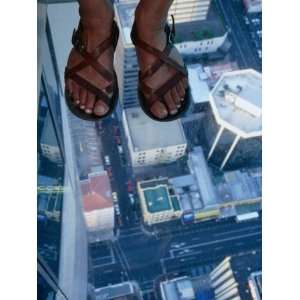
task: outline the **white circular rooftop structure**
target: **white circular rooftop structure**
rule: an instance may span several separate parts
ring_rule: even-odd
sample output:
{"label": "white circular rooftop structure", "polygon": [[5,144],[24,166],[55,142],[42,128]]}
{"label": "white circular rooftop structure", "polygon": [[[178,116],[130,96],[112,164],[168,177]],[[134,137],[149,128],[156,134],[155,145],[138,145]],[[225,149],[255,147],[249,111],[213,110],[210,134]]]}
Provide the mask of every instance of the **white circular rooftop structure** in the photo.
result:
{"label": "white circular rooftop structure", "polygon": [[253,69],[242,70],[234,71],[223,74],[211,92],[210,97],[210,103],[216,120],[219,125],[233,132],[239,136],[246,138],[261,136],[262,122],[262,116],[261,105],[262,101],[261,88],[261,74]]}

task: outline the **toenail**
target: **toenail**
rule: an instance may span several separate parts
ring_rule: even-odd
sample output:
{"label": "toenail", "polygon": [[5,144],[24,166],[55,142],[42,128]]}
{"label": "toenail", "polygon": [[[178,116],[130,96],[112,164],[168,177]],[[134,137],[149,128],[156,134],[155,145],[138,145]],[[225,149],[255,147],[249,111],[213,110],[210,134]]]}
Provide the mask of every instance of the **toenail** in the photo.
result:
{"label": "toenail", "polygon": [[76,104],[79,104],[81,102],[78,100],[77,99]]}
{"label": "toenail", "polygon": [[102,106],[98,106],[95,108],[95,112],[98,114],[104,114],[105,112],[105,108]]}
{"label": "toenail", "polygon": [[92,112],[92,110],[90,109],[86,109],[85,112],[89,114],[93,113]]}
{"label": "toenail", "polygon": [[85,106],[83,105],[80,106],[81,109],[85,109]]}

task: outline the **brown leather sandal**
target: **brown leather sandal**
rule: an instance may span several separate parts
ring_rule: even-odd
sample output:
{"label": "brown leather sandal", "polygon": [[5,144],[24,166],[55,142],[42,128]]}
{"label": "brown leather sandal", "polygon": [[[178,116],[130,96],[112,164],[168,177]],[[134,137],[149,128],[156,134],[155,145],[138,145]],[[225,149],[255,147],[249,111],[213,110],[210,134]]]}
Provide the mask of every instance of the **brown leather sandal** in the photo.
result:
{"label": "brown leather sandal", "polygon": [[[115,71],[112,72],[108,70],[100,63],[96,60],[110,47],[113,46],[114,51],[117,45],[119,34],[119,30],[115,21],[113,24],[112,32],[111,36],[102,42],[91,52],[87,52],[86,47],[82,39],[82,32],[83,28],[81,22],[79,22],[78,29],[73,31],[72,42],[75,50],[80,54],[83,59],[81,62],[71,68],[66,67],[65,72],[65,81],[70,78],[79,85],[96,96],[96,101],[99,99],[107,104],[109,108],[108,112],[102,116],[98,116],[94,114],[87,114],[77,106],[67,88],[65,88],[65,97],[67,105],[73,114],[82,119],[90,121],[96,121],[104,118],[108,116],[112,113],[116,106],[118,98],[118,88],[117,77]],[[88,66],[91,66],[99,74],[104,78],[111,83],[109,86],[102,90],[86,80],[77,73]]]}
{"label": "brown leather sandal", "polygon": [[[169,55],[174,46],[175,31],[174,18],[172,15],[173,26],[172,24],[172,30],[167,23],[165,27],[165,32],[167,36],[167,43],[163,51],[155,48],[145,42],[137,34],[136,25],[134,22],[131,33],[131,39],[134,45],[148,52],[157,57],[157,60],[143,73],[139,72],[139,80],[138,87],[139,101],[142,109],[151,119],[162,122],[167,121],[171,121],[179,118],[186,112],[189,107],[190,103],[189,93],[188,92],[189,88],[186,89],[185,98],[177,113],[173,115],[169,113],[166,118],[161,119],[152,114],[150,108],[154,102],[159,101],[163,103],[168,110],[168,108],[164,101],[164,95],[178,83],[181,79],[189,77],[185,65],[181,65],[177,62],[169,57]],[[178,71],[173,77],[166,81],[163,85],[156,89],[151,88],[144,82],[146,78],[151,77],[164,63]],[[145,94],[151,95],[150,97],[146,98]]]}

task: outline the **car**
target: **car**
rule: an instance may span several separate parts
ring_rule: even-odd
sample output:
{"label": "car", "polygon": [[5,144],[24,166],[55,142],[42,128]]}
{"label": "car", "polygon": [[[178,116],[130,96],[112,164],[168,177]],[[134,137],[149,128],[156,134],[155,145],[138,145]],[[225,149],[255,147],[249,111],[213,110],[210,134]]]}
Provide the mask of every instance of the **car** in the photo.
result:
{"label": "car", "polygon": [[110,166],[111,165],[109,156],[107,154],[104,158],[105,162],[106,165]]}
{"label": "car", "polygon": [[129,193],[129,198],[132,206],[133,204],[134,206],[135,200],[134,195],[131,193]]}
{"label": "car", "polygon": [[122,146],[118,145],[118,152],[121,154],[123,154],[123,150]]}
{"label": "car", "polygon": [[116,143],[119,145],[121,145],[121,141],[120,136],[115,136]]}
{"label": "car", "polygon": [[118,193],[114,192],[113,191],[112,196],[114,203],[118,203],[118,199],[117,194]]}

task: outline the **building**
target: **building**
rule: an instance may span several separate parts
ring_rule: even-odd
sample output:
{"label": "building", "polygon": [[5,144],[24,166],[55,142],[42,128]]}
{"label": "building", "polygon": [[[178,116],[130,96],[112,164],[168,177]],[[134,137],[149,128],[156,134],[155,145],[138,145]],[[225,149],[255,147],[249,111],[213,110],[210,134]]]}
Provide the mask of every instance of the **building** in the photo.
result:
{"label": "building", "polygon": [[252,168],[221,172],[215,172],[213,168],[209,165],[206,159],[202,148],[198,146],[188,153],[188,163],[190,174],[174,177],[169,179],[169,184],[177,195],[182,209],[182,219],[184,223],[189,223],[195,221],[200,221],[208,219],[223,218],[241,215],[253,212],[258,212],[261,210],[262,190],[262,173],[261,168]]}
{"label": "building", "polygon": [[141,293],[139,288],[136,282],[135,282],[127,281],[129,282],[124,282],[117,284],[110,285],[106,287],[103,287],[95,289],[95,300],[137,300],[142,299]]}
{"label": "building", "polygon": [[262,0],[243,0],[244,6],[247,13],[258,13],[262,11]]}
{"label": "building", "polygon": [[158,294],[159,293],[161,300],[192,300],[196,299],[203,300],[252,300],[261,299],[253,297],[251,285],[249,285],[248,278],[253,278],[253,274],[260,274],[260,278],[256,277],[257,280],[261,282],[261,252],[254,252],[231,257],[227,257],[209,273],[209,272],[194,277],[182,276],[184,277],[171,278],[160,281]]}
{"label": "building", "polygon": [[212,288],[210,285],[210,281],[207,275],[196,277],[190,277],[184,276],[170,279],[160,282],[160,287],[159,294],[162,300],[192,300],[196,299],[203,300],[214,300],[214,293]]}
{"label": "building", "polygon": [[211,0],[194,0],[190,1],[182,0],[174,0],[169,12],[169,15],[174,15],[177,24],[178,23],[187,22],[191,22],[201,20],[205,20],[207,17],[208,11],[210,6]]}
{"label": "building", "polygon": [[[197,57],[205,55],[216,52],[220,49],[225,42],[228,34],[223,22],[216,8],[214,3],[212,2],[209,9],[207,13],[207,18],[176,24],[176,35],[175,40],[176,46],[185,59],[185,57],[195,56]],[[199,4],[202,2],[198,0]]]}
{"label": "building", "polygon": [[[71,48],[70,35],[77,21],[77,3],[48,4],[44,1],[38,1],[37,9],[38,21],[38,77],[37,81],[38,87],[38,129],[39,133],[37,141],[39,158],[38,170],[37,228],[37,299],[77,300],[88,299],[88,243],[87,232],[82,209],[79,180],[68,113],[62,92],[63,88],[63,75],[66,58]],[[50,154],[45,156],[45,149],[43,145],[52,145],[47,149]],[[58,76],[59,72],[62,76]]]}
{"label": "building", "polygon": [[49,111],[48,111],[45,118],[41,136],[40,145],[42,151],[42,155],[48,159],[52,162],[57,163],[62,163],[61,151],[60,151],[56,138]]}
{"label": "building", "polygon": [[144,222],[148,225],[152,225],[158,223],[169,221],[173,219],[179,218],[181,215],[181,208],[177,197],[169,188],[168,180],[165,178],[161,179],[157,179],[146,181],[141,181],[137,183],[137,187],[138,193],[140,200],[143,217]]}
{"label": "building", "polygon": [[261,300],[262,298],[262,272],[260,271],[256,272],[254,272],[250,274],[248,281],[249,287],[253,300]]}
{"label": "building", "polygon": [[255,251],[249,254],[244,254],[239,256],[227,257],[211,272],[209,276],[211,281],[211,286],[213,287],[216,300],[226,299],[227,300],[255,300],[260,298],[254,298],[249,285],[249,275],[251,278],[251,273],[256,272],[261,273],[261,269],[262,265],[261,260],[261,252],[255,252]]}
{"label": "building", "polygon": [[[191,1],[176,0],[173,4],[173,9],[177,11],[176,23],[176,46],[180,52],[185,58],[194,56],[198,57],[206,54],[213,53],[222,47],[227,38],[227,32],[223,23],[217,11],[213,2],[210,6],[210,1],[195,0]],[[135,107],[138,102],[137,93],[138,71],[138,66],[135,49],[130,38],[130,33],[134,18],[134,11],[138,1],[121,1],[114,4],[115,13],[115,17],[120,29],[120,36],[115,55],[115,67],[118,79],[120,100],[124,108]],[[178,22],[186,19],[190,21],[182,23]],[[207,14],[207,18],[203,17]],[[195,14],[192,13],[194,10]]]}
{"label": "building", "polygon": [[115,18],[120,30],[119,41],[116,49],[115,56],[115,67],[117,75],[119,87],[119,94],[120,100],[124,108],[133,107],[137,105],[137,92],[138,70],[138,65],[137,61],[136,52],[131,40],[130,35],[131,29],[133,22],[134,16],[134,12],[138,1],[130,1],[128,2],[122,2],[114,4],[115,14]]}
{"label": "building", "polygon": [[90,173],[87,179],[80,182],[81,186],[82,198],[85,220],[89,234],[89,242],[96,242],[100,241],[113,239],[114,235],[114,208],[110,184],[107,172],[103,170],[103,171],[96,173]]}
{"label": "building", "polygon": [[187,146],[185,137],[181,122],[179,119],[171,122],[158,122],[150,119],[140,108],[136,107],[134,108],[130,108],[123,110],[123,124],[125,131],[131,162],[133,167],[138,167],[142,166],[155,165],[163,163],[167,163],[175,161],[184,155]]}
{"label": "building", "polygon": [[211,92],[210,97],[210,106],[204,124],[204,132],[206,139],[207,146],[206,148],[208,161],[221,169],[231,170],[243,167],[256,167],[261,165],[261,140],[262,136],[261,85],[261,74],[254,70],[249,69],[226,73],[222,75]]}

